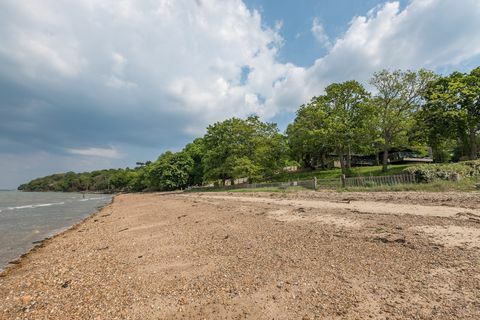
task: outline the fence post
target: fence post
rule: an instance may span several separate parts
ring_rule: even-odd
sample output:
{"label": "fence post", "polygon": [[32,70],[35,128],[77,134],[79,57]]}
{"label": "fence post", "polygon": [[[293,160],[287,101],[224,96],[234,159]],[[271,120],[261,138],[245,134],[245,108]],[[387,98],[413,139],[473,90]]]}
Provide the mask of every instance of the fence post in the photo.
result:
{"label": "fence post", "polygon": [[341,177],[342,187],[345,188],[346,186],[346,178],[345,174],[342,174]]}
{"label": "fence post", "polygon": [[317,177],[314,177],[313,180],[314,191],[318,190],[317,189]]}

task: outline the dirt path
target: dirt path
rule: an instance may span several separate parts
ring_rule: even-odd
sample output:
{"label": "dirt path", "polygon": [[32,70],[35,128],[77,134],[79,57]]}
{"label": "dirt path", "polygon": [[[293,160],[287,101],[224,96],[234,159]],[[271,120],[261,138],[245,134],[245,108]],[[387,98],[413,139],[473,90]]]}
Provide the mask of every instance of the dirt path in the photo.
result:
{"label": "dirt path", "polygon": [[48,241],[0,276],[0,319],[478,319],[480,315],[480,224],[477,198],[464,198],[460,207],[457,198],[427,203],[404,200],[415,195],[359,195],[317,194],[278,195],[175,194],[122,195],[116,198],[115,202],[77,228]]}

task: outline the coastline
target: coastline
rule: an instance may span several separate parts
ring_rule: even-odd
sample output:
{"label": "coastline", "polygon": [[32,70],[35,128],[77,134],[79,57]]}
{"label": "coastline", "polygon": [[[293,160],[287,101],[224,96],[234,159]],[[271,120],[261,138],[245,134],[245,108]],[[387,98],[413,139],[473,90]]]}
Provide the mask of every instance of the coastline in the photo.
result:
{"label": "coastline", "polygon": [[[41,240],[33,241],[32,244],[33,246],[25,252],[21,254],[16,258],[8,262],[8,264],[3,269],[0,265],[0,278],[7,276],[10,269],[14,269],[22,264],[22,260],[24,259],[46,245],[50,241],[52,241],[56,238],[63,235],[68,232],[73,231],[80,227],[80,226],[96,216],[106,207],[114,203],[114,199],[117,195],[117,194],[113,194],[110,201],[101,206],[97,207],[95,210],[88,214],[88,216],[68,227],[59,229],[53,231]],[[23,192],[29,192],[27,191],[20,191]]]}
{"label": "coastline", "polygon": [[[442,319],[472,319],[480,315],[480,276],[480,203],[476,197],[465,197],[461,204],[449,195],[438,194],[438,199],[427,204],[433,213],[411,211],[419,206],[409,202],[409,194],[366,194],[317,195],[323,200],[311,201],[311,193],[237,195],[225,193],[203,193],[190,194],[152,193],[148,194],[124,194],[113,197],[112,202],[64,232],[44,241],[0,276],[0,319],[225,319],[238,318],[261,319],[308,319],[321,318],[336,319],[381,318],[410,319],[416,317]],[[377,211],[387,203],[403,210],[402,214]],[[448,215],[437,215],[434,209],[446,207],[451,211]],[[376,204],[376,209],[359,205],[367,201]]]}

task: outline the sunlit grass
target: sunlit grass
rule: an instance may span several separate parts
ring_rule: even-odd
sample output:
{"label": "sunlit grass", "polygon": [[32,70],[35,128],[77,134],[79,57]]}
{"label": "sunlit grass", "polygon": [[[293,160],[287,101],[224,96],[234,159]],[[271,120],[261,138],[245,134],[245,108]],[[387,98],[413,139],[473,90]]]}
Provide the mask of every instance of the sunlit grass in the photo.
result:
{"label": "sunlit grass", "polygon": [[429,183],[405,184],[390,185],[386,185],[366,187],[354,187],[340,188],[336,191],[343,191],[372,192],[405,191],[434,192],[439,192],[458,191],[465,192],[480,191],[477,186],[480,182],[479,178],[466,178],[457,182],[444,180],[439,180]]}
{"label": "sunlit grass", "polygon": [[[270,181],[285,181],[302,180],[313,179],[313,177],[317,177],[317,179],[340,179],[341,175],[341,169],[330,169],[328,170],[316,170],[297,172],[284,172],[274,176]],[[354,167],[350,169],[348,176],[354,177],[357,176],[381,176],[398,174],[402,173],[404,169],[408,168],[412,164],[404,164],[400,165],[390,165],[385,173],[382,170],[382,166],[376,166]]]}

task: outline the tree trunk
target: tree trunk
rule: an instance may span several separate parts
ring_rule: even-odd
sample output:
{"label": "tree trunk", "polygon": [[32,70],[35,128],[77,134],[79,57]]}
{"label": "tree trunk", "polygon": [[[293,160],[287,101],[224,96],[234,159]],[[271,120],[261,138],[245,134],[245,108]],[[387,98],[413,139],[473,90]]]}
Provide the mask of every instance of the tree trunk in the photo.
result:
{"label": "tree trunk", "polygon": [[346,174],[346,169],[344,156],[343,152],[338,152],[340,164],[342,174]]}
{"label": "tree trunk", "polygon": [[476,160],[477,158],[477,144],[475,130],[474,128],[470,128],[469,136],[470,152],[469,159],[472,160]]}
{"label": "tree trunk", "polygon": [[351,169],[351,150],[349,145],[347,152],[347,157],[346,162],[347,160],[346,165],[347,169]]}
{"label": "tree trunk", "polygon": [[376,150],[375,158],[376,164],[377,166],[381,164],[380,163],[379,150]]}
{"label": "tree trunk", "polygon": [[388,169],[388,147],[386,144],[384,147],[383,153],[382,170],[384,172],[386,172]]}
{"label": "tree trunk", "polygon": [[306,167],[313,169],[315,169],[314,165],[312,163],[312,157],[309,155],[305,155],[303,160],[305,164]]}

